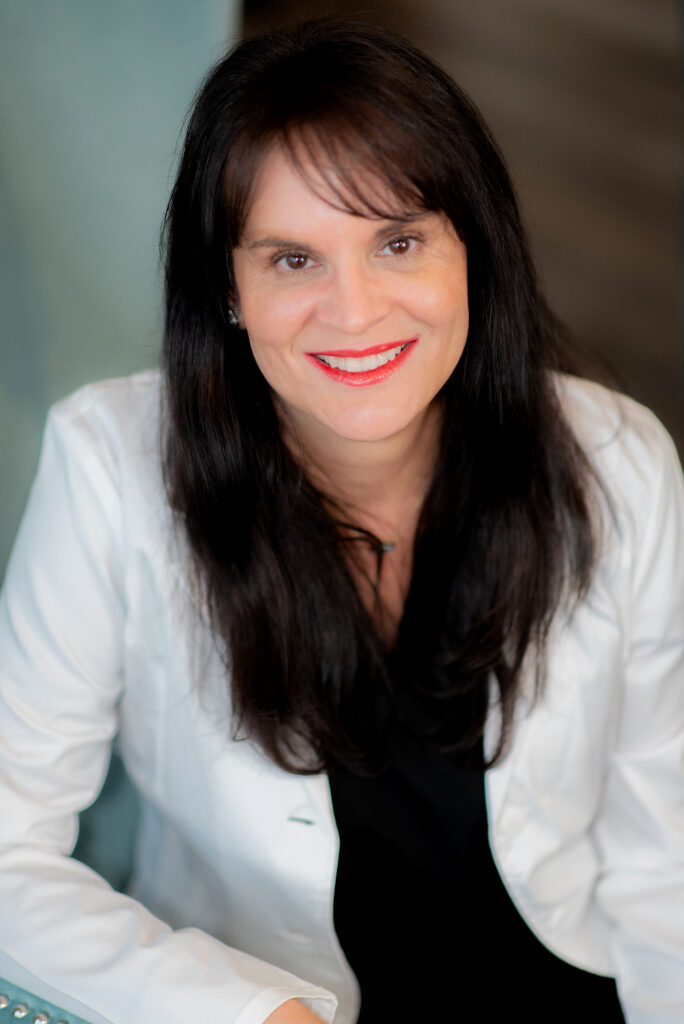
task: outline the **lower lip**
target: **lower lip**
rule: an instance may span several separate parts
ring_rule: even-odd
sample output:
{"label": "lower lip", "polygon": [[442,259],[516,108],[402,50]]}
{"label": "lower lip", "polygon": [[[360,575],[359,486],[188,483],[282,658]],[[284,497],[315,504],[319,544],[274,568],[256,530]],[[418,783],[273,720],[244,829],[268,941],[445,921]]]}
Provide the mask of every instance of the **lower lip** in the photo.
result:
{"label": "lower lip", "polygon": [[329,378],[337,382],[354,387],[360,387],[379,383],[395,373],[411,354],[416,342],[411,340],[394,359],[375,369],[356,373],[332,367],[312,354],[305,353],[307,359]]}

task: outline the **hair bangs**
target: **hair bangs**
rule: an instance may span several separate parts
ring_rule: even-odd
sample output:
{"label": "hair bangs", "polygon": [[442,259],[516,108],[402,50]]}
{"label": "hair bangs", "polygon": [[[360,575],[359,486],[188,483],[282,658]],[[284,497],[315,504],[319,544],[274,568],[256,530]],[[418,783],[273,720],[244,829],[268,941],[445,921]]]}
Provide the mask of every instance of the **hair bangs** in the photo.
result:
{"label": "hair bangs", "polygon": [[[266,105],[260,117],[246,123],[242,132],[236,137],[225,166],[224,177],[229,246],[234,247],[240,243],[260,167],[273,148],[280,146],[311,191],[328,204],[353,215],[373,219],[409,220],[422,211],[447,212],[443,201],[446,181],[453,191],[453,165],[444,173],[427,146],[416,145],[416,136],[406,125],[405,113],[394,118],[384,103],[358,101],[358,97],[336,95],[336,102],[323,109],[302,109],[300,91],[296,90],[288,105],[280,95],[270,110]],[[448,212],[457,232],[461,235],[463,217],[455,216],[452,203]]]}
{"label": "hair bangs", "polygon": [[358,113],[353,121],[348,117],[322,118],[316,122],[291,128],[283,134],[282,144],[293,165],[311,190],[322,200],[349,214],[372,219],[408,220],[418,212],[429,209],[423,190],[398,150],[396,126],[386,125],[386,132],[378,131],[378,121],[383,119],[379,111],[372,109]]}

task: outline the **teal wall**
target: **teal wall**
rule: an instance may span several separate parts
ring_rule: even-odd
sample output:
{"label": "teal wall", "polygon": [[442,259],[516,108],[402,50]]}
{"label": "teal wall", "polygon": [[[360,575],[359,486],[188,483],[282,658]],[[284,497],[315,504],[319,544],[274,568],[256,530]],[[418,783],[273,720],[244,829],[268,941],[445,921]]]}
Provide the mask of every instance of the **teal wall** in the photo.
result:
{"label": "teal wall", "polygon": [[[31,0],[3,0],[0,10],[0,557],[1,578],[37,462],[45,413],[52,402],[90,380],[131,372],[157,363],[160,338],[159,228],[171,183],[179,134],[189,103],[204,72],[238,34],[240,15],[238,0]],[[77,853],[119,888],[125,885],[130,868],[138,802],[116,755],[99,800],[82,817]]]}
{"label": "teal wall", "polygon": [[0,438],[0,579],[36,465],[47,406],[89,380],[131,372],[157,363],[160,338],[159,228],[172,178],[175,152],[185,113],[203,73],[239,32],[240,0],[1,0],[0,19]]}

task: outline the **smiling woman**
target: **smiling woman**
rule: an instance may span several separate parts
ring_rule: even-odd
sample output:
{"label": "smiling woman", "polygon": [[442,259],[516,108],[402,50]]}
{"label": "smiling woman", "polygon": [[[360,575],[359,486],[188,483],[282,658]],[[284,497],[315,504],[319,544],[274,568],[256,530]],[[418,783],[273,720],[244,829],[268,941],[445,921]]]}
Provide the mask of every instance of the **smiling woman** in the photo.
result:
{"label": "smiling woman", "polygon": [[[467,1017],[575,1024],[589,1015],[603,1024],[669,1024],[684,1019],[684,831],[680,782],[684,747],[684,488],[672,444],[648,411],[584,378],[540,294],[505,166],[477,112],[449,76],[406,41],[364,24],[322,20],[244,42],[212,69],[196,99],[166,222],[166,313],[163,372],[91,385],[52,411],[34,492],[14,555],[1,610],[0,769],[0,907],[0,946],[20,971],[46,980],[54,1005],[89,1005],[112,1024],[208,1019],[250,1024],[346,1024]],[[98,791],[114,734],[141,801],[141,826],[130,893],[117,894],[70,857],[77,813]]]}
{"label": "smiling woman", "polygon": [[[233,255],[237,302],[256,362],[271,387],[279,407],[305,443],[339,450],[343,440],[396,443],[399,436],[404,450],[413,447],[430,404],[451,375],[463,351],[468,329],[466,250],[446,216],[423,210],[397,218],[359,216],[341,208],[316,165],[301,158],[297,165],[280,146],[267,155],[254,184],[242,239]],[[384,205],[391,211],[395,198],[385,189]],[[352,395],[340,383],[364,390]],[[381,195],[383,185],[371,182],[369,187]]]}

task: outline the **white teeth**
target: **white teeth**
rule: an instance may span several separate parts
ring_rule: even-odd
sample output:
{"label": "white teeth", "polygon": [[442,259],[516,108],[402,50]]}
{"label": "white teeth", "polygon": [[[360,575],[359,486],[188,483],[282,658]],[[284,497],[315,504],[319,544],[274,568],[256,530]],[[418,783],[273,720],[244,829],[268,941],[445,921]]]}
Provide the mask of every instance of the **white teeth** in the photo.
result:
{"label": "white teeth", "polygon": [[333,368],[352,373],[360,373],[376,369],[395,359],[398,354],[405,348],[407,344],[403,344],[379,354],[363,357],[339,357],[324,355],[317,355],[317,358]]}

